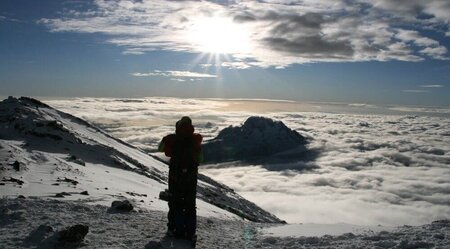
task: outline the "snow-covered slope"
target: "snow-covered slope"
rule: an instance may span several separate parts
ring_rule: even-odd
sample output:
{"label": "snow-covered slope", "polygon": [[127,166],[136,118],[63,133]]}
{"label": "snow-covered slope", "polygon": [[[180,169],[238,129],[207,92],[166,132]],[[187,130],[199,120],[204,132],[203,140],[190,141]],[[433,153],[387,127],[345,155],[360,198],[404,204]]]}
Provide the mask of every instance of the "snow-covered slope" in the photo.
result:
{"label": "snow-covered slope", "polygon": [[284,159],[306,157],[308,152],[305,146],[307,142],[305,138],[297,132],[288,128],[282,121],[275,121],[269,118],[252,116],[248,118],[241,126],[231,126],[221,130],[217,137],[209,141],[203,146],[205,154],[205,161],[210,162],[221,162],[237,160],[253,160],[263,157],[265,162],[269,160],[268,156],[277,156]]}
{"label": "snow-covered slope", "polygon": [[[148,211],[125,213],[109,213],[106,207],[97,205],[88,205],[73,201],[48,200],[32,197],[24,199],[0,198],[0,248],[73,248],[57,241],[57,232],[69,226],[76,224],[81,224],[89,226],[89,231],[79,248],[133,248],[162,249],[161,245],[172,241],[174,246],[165,248],[186,248],[177,246],[176,242],[164,237],[165,231],[166,213],[159,211]],[[341,231],[335,231],[336,226],[295,225],[283,225],[273,228],[266,229],[267,225],[258,223],[219,219],[212,217],[198,217],[198,235],[197,248],[201,249],[222,248],[220,249],[249,248],[297,249],[304,248],[312,249],[319,248],[339,249],[350,248],[397,248],[401,249],[414,248],[449,248],[450,242],[450,222],[446,220],[437,221],[430,224],[416,227],[406,226],[386,231],[356,231],[352,229],[342,229],[342,225],[337,228]],[[314,231],[319,227],[321,231]]]}
{"label": "snow-covered slope", "polygon": [[[36,100],[23,97],[19,99],[10,97],[0,103],[0,188],[2,196],[40,196],[73,200],[109,205],[112,200],[128,198],[140,209],[167,210],[167,204],[158,198],[159,192],[167,188],[168,168],[166,164],[128,144],[111,136],[83,120],[52,108]],[[199,175],[197,207],[199,215],[231,219],[243,218],[258,222],[278,223],[282,221],[238,195],[231,189],[203,175]]]}

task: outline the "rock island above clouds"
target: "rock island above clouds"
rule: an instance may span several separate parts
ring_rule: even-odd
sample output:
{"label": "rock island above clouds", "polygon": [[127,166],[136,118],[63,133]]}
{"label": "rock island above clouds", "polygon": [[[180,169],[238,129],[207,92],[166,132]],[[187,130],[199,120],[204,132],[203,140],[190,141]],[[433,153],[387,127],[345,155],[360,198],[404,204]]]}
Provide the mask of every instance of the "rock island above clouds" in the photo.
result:
{"label": "rock island above clouds", "polygon": [[276,159],[281,159],[285,160],[294,159],[304,159],[311,155],[306,147],[307,139],[301,135],[296,131],[289,128],[282,122],[263,117],[251,116],[240,126],[230,126],[224,129],[213,139],[206,142],[203,146],[206,163],[215,163],[240,160],[243,161],[270,161]]}

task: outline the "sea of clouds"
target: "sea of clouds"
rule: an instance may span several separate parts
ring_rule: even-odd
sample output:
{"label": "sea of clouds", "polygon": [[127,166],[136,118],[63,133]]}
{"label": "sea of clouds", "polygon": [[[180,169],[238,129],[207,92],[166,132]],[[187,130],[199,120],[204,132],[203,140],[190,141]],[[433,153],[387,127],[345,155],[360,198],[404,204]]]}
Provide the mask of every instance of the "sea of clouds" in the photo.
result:
{"label": "sea of clouds", "polygon": [[[389,107],[383,108],[371,105],[353,104],[311,104],[313,112],[293,111],[286,112],[276,111],[269,107],[280,103],[267,101],[247,102],[240,100],[157,98],[125,99],[93,98],[45,100],[51,106],[85,119],[99,126],[108,132],[150,153],[155,153],[161,137],[174,131],[174,124],[182,115],[190,115],[197,130],[207,140],[216,136],[220,130],[230,125],[239,125],[249,117],[255,115],[269,117],[281,121],[310,140],[308,147],[320,154],[313,161],[266,165],[244,165],[240,164],[206,165],[200,171],[232,187],[240,194],[288,222],[303,223],[337,223],[341,222],[362,225],[394,225],[427,223],[437,219],[450,218],[450,118],[448,109],[431,108]],[[268,108],[246,109],[246,102],[250,106],[257,104]],[[232,108],[237,102],[242,109]],[[302,105],[296,102],[289,105]]]}

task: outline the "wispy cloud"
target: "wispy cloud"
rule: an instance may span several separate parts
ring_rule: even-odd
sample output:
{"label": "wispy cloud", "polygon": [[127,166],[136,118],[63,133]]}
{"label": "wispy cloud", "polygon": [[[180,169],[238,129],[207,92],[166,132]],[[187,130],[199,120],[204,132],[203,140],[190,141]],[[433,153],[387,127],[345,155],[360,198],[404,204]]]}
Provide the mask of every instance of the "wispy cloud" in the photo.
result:
{"label": "wispy cloud", "polygon": [[240,61],[237,61],[233,62],[222,62],[221,65],[223,67],[238,69],[246,69],[251,67],[252,65],[248,63]]}
{"label": "wispy cloud", "polygon": [[[402,92],[411,93],[429,93],[432,91],[429,91],[434,88],[443,88],[444,86],[445,85],[437,84],[427,84],[425,85],[419,85],[418,87],[422,88],[426,88],[424,89],[411,89],[402,90]],[[429,90],[425,90],[425,89],[431,89]]]}
{"label": "wispy cloud", "polygon": [[[126,54],[140,54],[159,49],[175,51],[204,52],[206,47],[217,46],[211,43],[215,38],[203,33],[203,37],[192,39],[200,27],[204,24],[211,30],[235,45],[248,40],[248,49],[236,45],[228,52],[233,62],[245,63],[249,66],[270,67],[284,67],[294,63],[356,61],[386,61],[390,60],[419,61],[427,58],[448,59],[448,49],[435,38],[413,27],[421,27],[434,31],[444,37],[448,34],[450,19],[450,5],[447,0],[405,1],[398,2],[387,0],[359,0],[315,1],[311,0],[287,1],[166,1],[160,0],[142,1],[117,0],[113,1],[95,0],[95,7],[88,11],[66,10],[61,18],[45,18],[37,21],[54,32],[100,33],[106,35],[107,42],[123,47]],[[220,27],[223,23],[231,25],[232,29]],[[429,18],[420,18],[425,15]]]}
{"label": "wispy cloud", "polygon": [[407,90],[402,90],[402,92],[411,93],[428,93],[431,91],[425,90],[409,89],[405,89]]}
{"label": "wispy cloud", "polygon": [[134,72],[136,73],[131,73],[132,76],[141,77],[161,76],[166,77],[170,77],[191,78],[215,78],[218,76],[216,75],[202,73],[186,71],[163,71],[155,70],[152,72],[144,73]]}
{"label": "wispy cloud", "polygon": [[427,85],[420,85],[420,87],[427,88],[440,88],[444,87],[444,85],[436,84],[431,84]]}
{"label": "wispy cloud", "polygon": [[14,22],[25,22],[23,21],[18,19],[5,16],[1,15],[0,16],[0,22],[4,21],[7,22],[5,21]]}

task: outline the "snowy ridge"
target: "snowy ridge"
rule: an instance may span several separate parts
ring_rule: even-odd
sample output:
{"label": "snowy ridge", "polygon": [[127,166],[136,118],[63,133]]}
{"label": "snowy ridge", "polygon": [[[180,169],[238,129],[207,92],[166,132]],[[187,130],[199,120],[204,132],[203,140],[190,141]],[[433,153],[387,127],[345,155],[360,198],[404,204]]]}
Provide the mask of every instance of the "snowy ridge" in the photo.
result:
{"label": "snowy ridge", "polygon": [[[36,100],[24,97],[17,99],[10,97],[0,103],[0,171],[2,175],[0,182],[3,196],[41,196],[74,200],[109,205],[113,199],[127,198],[133,201],[137,208],[167,211],[167,204],[158,198],[159,192],[167,188],[167,164],[118,139],[112,137],[103,131],[81,119],[54,109]],[[258,222],[283,222],[274,216],[241,197],[231,189],[203,175],[199,175],[198,194],[198,215],[218,217],[228,219],[235,219],[239,217]]]}

